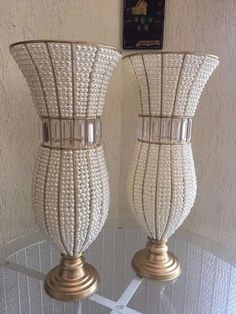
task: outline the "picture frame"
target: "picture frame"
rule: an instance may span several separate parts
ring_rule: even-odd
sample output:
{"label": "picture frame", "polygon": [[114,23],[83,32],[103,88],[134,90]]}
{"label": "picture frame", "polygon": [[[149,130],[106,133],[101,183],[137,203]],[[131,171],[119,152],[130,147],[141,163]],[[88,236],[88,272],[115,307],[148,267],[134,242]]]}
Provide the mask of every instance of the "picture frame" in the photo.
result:
{"label": "picture frame", "polygon": [[162,49],[163,45],[164,18],[165,0],[124,0],[123,13],[123,49]]}

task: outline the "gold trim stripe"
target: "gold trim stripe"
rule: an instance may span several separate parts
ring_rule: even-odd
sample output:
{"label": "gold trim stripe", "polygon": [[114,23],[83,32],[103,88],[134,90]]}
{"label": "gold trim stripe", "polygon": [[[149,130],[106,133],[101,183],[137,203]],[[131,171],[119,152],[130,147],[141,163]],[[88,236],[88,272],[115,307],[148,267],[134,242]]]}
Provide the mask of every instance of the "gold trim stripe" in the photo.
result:
{"label": "gold trim stripe", "polygon": [[50,115],[48,106],[47,101],[46,94],[43,86],[43,82],[39,71],[37,67],[30,51],[26,44],[24,44],[24,46],[29,56],[34,67],[38,77],[40,84],[43,95],[45,105],[47,114],[49,119],[49,126],[50,140],[51,142],[51,128]]}
{"label": "gold trim stripe", "polygon": [[174,102],[172,110],[172,116],[174,116],[175,109],[177,100],[177,97],[178,93],[181,80],[182,74],[183,76],[183,71],[186,55],[187,54],[184,54],[182,59],[182,63],[179,71],[178,79],[175,92]]}
{"label": "gold trim stripe", "polygon": [[147,153],[147,157],[145,163],[144,173],[143,177],[142,192],[142,201],[143,215],[146,226],[151,236],[152,234],[152,233],[149,227],[149,225],[147,221],[147,218],[145,213],[144,202],[144,191],[146,175],[148,162],[149,157],[150,145],[151,144],[148,144]]}
{"label": "gold trim stripe", "polygon": [[74,65],[74,51],[72,42],[70,46],[71,50],[71,73],[72,89],[72,98],[73,118],[72,135],[73,145],[74,147],[74,137],[75,121],[75,94],[74,81],[75,77],[73,76],[75,76]]}
{"label": "gold trim stripe", "polygon": [[[62,234],[60,216],[60,208],[61,188],[61,171],[63,160],[63,152],[64,151],[60,150],[59,160],[59,164],[58,183],[58,194],[57,198],[58,208],[57,207],[58,213],[58,227],[59,235],[62,245],[69,256],[69,253],[64,242]],[[57,80],[54,65],[53,67],[53,62],[50,50],[48,43],[46,43],[46,47],[48,54],[49,59],[51,67],[52,75],[53,73],[54,84],[56,95],[58,110],[59,117],[61,117],[61,114],[59,96],[57,82]],[[60,125],[60,143],[62,147],[62,130],[61,119],[59,119]]]}
{"label": "gold trim stripe", "polygon": [[139,91],[140,101],[141,110],[142,114],[144,114],[143,103],[142,96],[141,87],[139,81],[139,79],[137,73],[135,69],[135,67],[131,59],[129,59],[131,66],[133,70],[134,74],[137,84],[137,86]]}
{"label": "gold trim stripe", "polygon": [[158,159],[157,170],[156,177],[155,194],[155,210],[154,214],[155,226],[155,231],[156,239],[158,238],[157,231],[158,228],[157,227],[158,222],[157,217],[157,195],[159,180],[159,170],[161,149],[162,146],[160,145],[158,149]]}
{"label": "gold trim stripe", "polygon": [[164,240],[165,240],[165,235],[169,226],[171,215],[172,217],[173,203],[173,191],[174,187],[173,182],[173,152],[171,144],[170,146],[170,172],[171,188],[170,205],[169,209],[168,216],[166,223],[166,225],[162,233],[161,239]]}
{"label": "gold trim stripe", "polygon": [[135,212],[136,214],[137,212],[135,204],[134,194],[135,182],[137,174],[138,166],[139,161],[140,159],[142,148],[142,142],[140,145],[137,161],[135,167],[134,176],[132,184],[132,196],[133,208]]}
{"label": "gold trim stripe", "polygon": [[[165,237],[167,230],[169,226],[171,215],[172,217],[173,205],[173,187],[174,189],[173,180],[173,152],[171,144],[170,146],[170,171],[171,189],[170,206],[167,221],[166,220],[166,225],[162,233],[161,238],[161,239],[165,239]],[[181,65],[179,72],[178,79],[175,92],[174,102],[172,110],[172,114],[171,117],[173,117],[174,116],[177,98],[179,87],[181,79],[185,61],[186,54],[184,52]],[[170,134],[172,140],[172,131],[173,123],[171,123]],[[187,143],[188,131],[188,127],[187,125],[186,136],[186,141]],[[180,138],[181,138],[182,132],[182,124],[181,122]]]}
{"label": "gold trim stripe", "polygon": [[152,142],[143,140],[137,139],[138,142],[149,144],[156,145],[161,145],[159,146],[164,145],[191,145],[191,144],[190,140],[189,142]]}
{"label": "gold trim stripe", "polygon": [[199,65],[194,76],[194,79],[192,81],[186,97],[186,100],[183,112],[183,115],[185,115],[185,113],[186,113],[189,102],[189,99],[192,88],[196,82],[196,78],[199,74],[199,72],[205,62],[205,57],[202,62]]}
{"label": "gold trim stripe", "polygon": [[121,53],[117,48],[112,46],[99,43],[92,42],[88,41],[84,41],[68,40],[57,40],[43,39],[41,40],[34,40],[22,41],[16,42],[10,45],[9,48],[12,49],[13,47],[18,45],[43,43],[47,44],[48,43],[65,44],[65,43],[70,44],[86,45],[90,45],[95,46],[99,48],[105,48],[113,50],[119,53]]}
{"label": "gold trim stripe", "polygon": [[163,116],[163,54],[161,54],[161,102],[160,115]]}
{"label": "gold trim stripe", "polygon": [[[46,48],[47,50],[50,63],[53,76],[54,80],[54,84],[56,95],[58,111],[59,116],[61,119],[61,113],[60,106],[59,95],[58,91],[57,80],[54,65],[53,67],[53,62],[52,57],[50,51],[50,49],[47,42],[46,44]],[[61,120],[60,122],[60,137],[61,147],[62,145],[62,131]]]}
{"label": "gold trim stripe", "polygon": [[43,202],[44,216],[45,224],[48,235],[51,237],[51,234],[50,229],[48,225],[46,210],[46,192],[48,179],[49,167],[51,155],[51,150],[49,150],[49,152],[47,162],[45,177],[44,185],[43,196]]}
{"label": "gold trim stripe", "polygon": [[92,85],[93,81],[92,78],[94,74],[94,70],[97,64],[96,59],[97,61],[99,49],[97,48],[94,58],[93,63],[92,63],[89,75],[88,93],[87,99],[86,114],[86,118],[88,118],[88,116],[91,106],[91,99],[90,101],[92,93],[93,92],[91,92],[93,84]]}
{"label": "gold trim stripe", "polygon": [[[41,148],[38,154],[40,155],[38,156],[37,157],[37,164],[34,166],[37,166],[37,170],[35,167],[35,171],[37,171],[37,175],[35,172],[35,179],[33,187],[33,201],[35,204],[35,198],[36,190],[38,189],[40,169],[41,164],[44,152],[43,148],[42,150]],[[44,220],[44,228],[47,233],[48,233],[48,228],[46,223],[45,210],[45,205],[44,207],[45,202],[44,201],[45,187],[46,185],[45,180],[44,178],[43,193],[43,208],[42,208]],[[47,168],[49,167],[46,167],[45,171],[47,171]],[[48,166],[48,162],[47,160],[47,164]],[[46,175],[46,172],[45,173]]]}
{"label": "gold trim stripe", "polygon": [[138,117],[142,117],[146,118],[144,117],[150,118],[148,117],[155,118],[168,118],[175,119],[173,118],[186,119],[184,118],[189,119],[193,118],[192,116],[178,115],[173,115],[167,116],[169,115],[164,116],[160,115],[153,115],[139,114]]}
{"label": "gold trim stripe", "polygon": [[92,177],[91,172],[91,168],[89,152],[87,149],[86,151],[87,168],[88,172],[88,180],[89,190],[88,188],[89,196],[89,218],[88,225],[86,227],[86,234],[83,242],[81,246],[81,249],[83,249],[87,241],[88,237],[90,233],[92,222],[91,223],[92,211],[93,207],[92,206],[92,188],[91,179]]}
{"label": "gold trim stripe", "polygon": [[61,217],[60,213],[61,195],[61,174],[63,161],[64,157],[62,149],[60,152],[59,158],[59,164],[58,181],[58,185],[57,202],[57,210],[58,226],[59,236],[61,243],[68,255],[70,255],[67,249],[67,247],[63,238],[63,234],[61,228]]}
{"label": "gold trim stripe", "polygon": [[104,208],[103,203],[104,199],[103,195],[104,187],[102,176],[102,173],[100,164],[99,159],[99,154],[97,149],[96,152],[95,150],[97,160],[99,173],[100,175],[98,176],[101,186],[100,194],[101,198],[101,203],[100,201],[101,207],[100,216],[98,225],[100,226],[100,223],[103,217],[103,210]]}
{"label": "gold trim stripe", "polygon": [[73,175],[74,193],[74,223],[73,227],[74,231],[73,251],[73,255],[76,255],[77,253],[77,247],[76,247],[78,243],[76,228],[77,228],[77,197],[76,199],[77,193],[76,175],[75,168],[76,170],[75,157],[75,152],[73,149],[72,154],[73,165],[72,169],[73,171]]}
{"label": "gold trim stripe", "polygon": [[172,52],[168,51],[158,52],[155,51],[151,52],[142,52],[132,53],[125,56],[121,59],[131,58],[129,57],[140,55],[154,55],[177,54],[181,55],[185,54],[188,55],[205,56],[213,58],[219,60],[219,57],[215,55],[206,53],[193,52],[185,51]]}

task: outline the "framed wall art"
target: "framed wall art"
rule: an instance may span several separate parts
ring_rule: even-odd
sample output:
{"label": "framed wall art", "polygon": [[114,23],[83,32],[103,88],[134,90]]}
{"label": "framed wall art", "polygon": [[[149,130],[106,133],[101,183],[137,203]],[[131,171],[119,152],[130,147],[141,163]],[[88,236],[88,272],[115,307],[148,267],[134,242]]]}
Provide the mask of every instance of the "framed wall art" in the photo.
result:
{"label": "framed wall art", "polygon": [[123,49],[162,49],[163,43],[164,16],[165,0],[124,0],[124,9],[123,32]]}

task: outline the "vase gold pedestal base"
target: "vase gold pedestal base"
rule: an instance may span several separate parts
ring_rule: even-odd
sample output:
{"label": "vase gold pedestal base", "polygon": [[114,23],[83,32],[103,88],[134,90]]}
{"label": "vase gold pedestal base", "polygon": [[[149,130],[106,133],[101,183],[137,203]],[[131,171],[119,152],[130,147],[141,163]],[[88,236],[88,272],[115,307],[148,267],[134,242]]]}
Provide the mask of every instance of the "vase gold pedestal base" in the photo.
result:
{"label": "vase gold pedestal base", "polygon": [[137,252],[134,256],[132,260],[132,266],[138,276],[149,279],[153,280],[162,281],[167,281],[175,279],[181,274],[181,269],[180,264],[177,258],[172,253],[168,252],[168,248],[164,240],[160,240],[149,239],[146,249],[141,250]]}
{"label": "vase gold pedestal base", "polygon": [[47,294],[51,297],[58,300],[65,301],[76,301],[81,300],[87,298],[93,294],[98,288],[99,284],[99,276],[96,270],[90,264],[86,263],[84,257],[81,255],[74,256],[62,255],[61,263],[50,271],[47,275],[44,283],[44,287]]}

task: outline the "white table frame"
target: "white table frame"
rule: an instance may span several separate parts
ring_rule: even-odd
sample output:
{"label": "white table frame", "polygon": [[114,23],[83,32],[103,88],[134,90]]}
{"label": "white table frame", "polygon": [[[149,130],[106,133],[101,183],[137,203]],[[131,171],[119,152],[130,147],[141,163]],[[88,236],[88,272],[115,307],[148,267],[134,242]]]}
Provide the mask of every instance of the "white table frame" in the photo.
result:
{"label": "white table frame", "polygon": [[[41,233],[37,232],[32,233],[28,234],[21,237],[8,243],[7,246],[1,248],[0,253],[2,257],[0,260],[0,264],[7,268],[31,277],[41,281],[44,281],[46,274],[32,269],[14,262],[8,259],[11,254],[15,253],[20,250],[31,245],[37,244],[39,242],[46,241],[45,237]],[[143,279],[135,275],[127,287],[122,294],[120,298],[116,301],[107,298],[95,293],[87,299],[96,303],[111,309],[110,314],[118,314],[116,313],[125,314],[143,314],[132,309],[127,306],[127,305],[134,295],[141,284]],[[80,304],[78,304],[78,314],[82,314],[82,310]]]}
{"label": "white table frame", "polygon": [[[10,260],[9,257],[13,254],[27,247],[27,248],[34,245],[47,240],[39,231],[32,231],[31,232],[21,237],[9,242],[4,246],[0,247],[0,265],[34,278],[41,281],[45,280],[45,273],[34,270]],[[120,297],[117,301],[112,300],[97,294],[92,295],[89,299],[94,302],[110,309],[112,314],[118,313],[123,314],[142,314],[127,306],[127,305],[134,295],[141,284],[143,280],[135,275]],[[236,263],[236,254],[231,250],[229,250],[214,242],[204,237],[182,229],[177,231],[179,238],[188,239],[188,241],[199,246],[203,249],[205,249],[217,256],[231,265],[235,267]],[[81,305],[78,301],[78,314],[81,314]]]}

